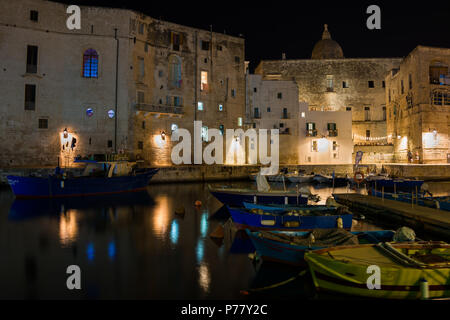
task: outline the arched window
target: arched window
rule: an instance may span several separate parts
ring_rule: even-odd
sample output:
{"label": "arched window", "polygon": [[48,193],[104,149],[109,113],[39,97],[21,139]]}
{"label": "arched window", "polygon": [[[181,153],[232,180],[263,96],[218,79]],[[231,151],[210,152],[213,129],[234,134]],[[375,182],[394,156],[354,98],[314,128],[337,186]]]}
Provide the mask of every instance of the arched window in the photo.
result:
{"label": "arched window", "polygon": [[83,59],[83,77],[88,78],[98,78],[98,63],[99,57],[97,53],[94,49],[88,49],[84,52]]}
{"label": "arched window", "polygon": [[172,87],[177,88],[181,88],[182,82],[181,63],[181,59],[177,56],[171,56],[169,59],[169,85]]}

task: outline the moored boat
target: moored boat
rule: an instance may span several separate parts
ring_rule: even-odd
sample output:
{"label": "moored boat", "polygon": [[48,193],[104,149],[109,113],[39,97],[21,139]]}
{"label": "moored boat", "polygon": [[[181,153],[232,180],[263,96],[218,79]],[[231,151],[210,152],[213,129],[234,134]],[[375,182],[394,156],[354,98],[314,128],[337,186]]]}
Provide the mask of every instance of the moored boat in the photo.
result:
{"label": "moored boat", "polygon": [[289,182],[294,183],[307,183],[312,182],[313,177],[314,177],[313,175],[299,174],[288,174],[286,177]]}
{"label": "moored boat", "polygon": [[340,227],[344,229],[350,230],[352,225],[352,214],[345,211],[336,210],[334,214],[318,214],[295,211],[275,212],[269,212],[259,209],[255,209],[249,210],[241,208],[228,207],[229,212],[235,225],[240,229],[263,230],[298,231],[310,231],[314,229],[330,229]]}
{"label": "moored boat", "polygon": [[[417,242],[413,243],[389,243],[352,246],[344,246],[322,249],[305,253],[305,259],[310,269],[315,287],[320,290],[332,291],[336,293],[375,298],[396,299],[445,298],[450,297],[450,245],[442,242]],[[374,273],[374,268],[379,271],[380,287],[370,289],[368,284],[370,275]]]}
{"label": "moored boat", "polygon": [[17,198],[47,198],[70,197],[78,197],[140,191],[145,190],[150,180],[158,171],[158,169],[135,169],[135,163],[124,161],[107,161],[99,162],[91,160],[77,160],[76,163],[82,163],[86,165],[85,169],[81,176],[73,176],[62,172],[60,168],[56,169],[55,174],[45,177],[23,176],[7,176],[8,182]]}
{"label": "moored boat", "polygon": [[423,180],[399,179],[383,178],[385,179],[376,179],[369,182],[370,186],[376,189],[376,190],[380,190],[384,189],[384,192],[390,192],[394,193],[401,192],[408,192],[406,193],[416,192],[420,191],[423,184],[425,184]]}
{"label": "moored boat", "polygon": [[450,211],[450,196],[435,197],[425,196],[422,194],[400,193],[381,192],[374,189],[370,189],[370,194],[377,197],[386,199],[390,200],[394,200],[409,203],[413,203],[422,206],[448,211]]}
{"label": "moored boat", "polygon": [[249,230],[246,231],[254,246],[259,257],[266,261],[271,261],[293,265],[305,265],[304,253],[310,250],[314,250],[341,245],[354,245],[371,243],[375,244],[381,242],[392,241],[394,236],[395,232],[390,230],[349,232],[342,229],[316,229],[310,232],[297,232],[257,231],[253,232]]}
{"label": "moored boat", "polygon": [[250,202],[264,204],[291,204],[300,205],[307,204],[308,200],[308,196],[297,193],[294,191],[274,191],[260,192],[256,190],[247,189],[219,188],[210,188],[210,193],[221,202],[227,205],[241,207],[244,202]]}

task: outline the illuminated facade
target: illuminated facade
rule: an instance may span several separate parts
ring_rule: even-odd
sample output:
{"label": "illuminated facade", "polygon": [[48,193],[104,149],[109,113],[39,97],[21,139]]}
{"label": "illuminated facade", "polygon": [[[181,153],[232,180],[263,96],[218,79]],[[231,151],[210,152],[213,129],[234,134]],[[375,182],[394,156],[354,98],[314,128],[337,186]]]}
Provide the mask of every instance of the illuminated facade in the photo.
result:
{"label": "illuminated facade", "polygon": [[394,144],[395,162],[424,163],[435,164],[450,163],[450,146],[449,142],[450,124],[450,77],[449,73],[450,57],[450,49],[418,46],[405,58],[397,69],[393,69],[386,78],[387,102],[387,131],[390,141]]}
{"label": "illuminated facade", "polygon": [[365,152],[364,162],[383,162],[391,161],[393,150],[392,144],[387,141],[386,126],[386,104],[385,77],[388,72],[400,64],[402,58],[345,58],[343,50],[336,41],[332,40],[328,27],[326,25],[322,37],[313,48],[311,59],[300,59],[294,60],[286,59],[284,55],[282,60],[262,60],[254,72],[261,75],[263,80],[294,80],[298,86],[299,100],[308,103],[310,111],[335,111],[348,112],[352,118],[352,135],[355,152],[360,150]]}
{"label": "illuminated facade", "polygon": [[[81,30],[70,30],[66,27],[67,5],[43,0],[0,1],[0,59],[1,63],[0,92],[0,166],[56,165],[59,156],[62,165],[69,165],[73,156],[118,152],[135,156],[153,165],[171,165],[171,133],[177,127],[192,130],[194,120],[202,120],[205,128],[238,128],[244,116],[245,100],[244,39],[161,21],[130,10],[81,6]],[[72,139],[61,138],[64,129]]]}

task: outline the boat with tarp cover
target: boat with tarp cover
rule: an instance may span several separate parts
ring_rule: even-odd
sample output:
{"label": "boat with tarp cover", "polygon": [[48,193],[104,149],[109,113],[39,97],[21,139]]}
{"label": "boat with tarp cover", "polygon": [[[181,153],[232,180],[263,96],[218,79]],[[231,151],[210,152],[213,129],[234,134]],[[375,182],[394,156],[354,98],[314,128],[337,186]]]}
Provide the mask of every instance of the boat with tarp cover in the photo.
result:
{"label": "boat with tarp cover", "polygon": [[75,163],[85,165],[82,175],[76,176],[71,172],[64,172],[61,168],[57,167],[54,174],[40,177],[36,176],[7,176],[8,182],[17,198],[44,198],[73,197],[112,194],[127,192],[132,192],[145,190],[150,180],[159,170],[154,168],[146,169],[138,169],[136,162],[122,161],[105,161],[83,160],[75,160]]}
{"label": "boat with tarp cover", "polygon": [[[342,294],[375,298],[394,299],[450,298],[450,245],[442,242],[415,242],[413,243],[386,243],[351,246],[342,246],[317,250],[305,253],[305,258],[312,276],[315,287],[319,290],[329,291]],[[380,274],[380,287],[369,289],[368,283],[368,271],[374,266],[378,266]]]}
{"label": "boat with tarp cover", "polygon": [[304,254],[307,251],[321,249],[329,247],[344,245],[375,244],[381,242],[392,241],[396,232],[390,230],[372,231],[361,231],[351,232],[341,229],[316,229],[310,232],[261,231],[257,231],[253,232],[247,229],[246,231],[256,250],[256,255],[266,261],[272,261],[285,264],[296,265],[305,265]]}

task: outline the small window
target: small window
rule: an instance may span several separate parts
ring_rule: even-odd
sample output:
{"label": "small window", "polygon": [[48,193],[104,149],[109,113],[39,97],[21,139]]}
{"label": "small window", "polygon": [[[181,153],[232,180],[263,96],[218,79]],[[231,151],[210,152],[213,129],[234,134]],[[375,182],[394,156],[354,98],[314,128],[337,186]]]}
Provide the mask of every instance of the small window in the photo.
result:
{"label": "small window", "polygon": [[370,130],[366,130],[366,139],[367,141],[370,140]]}
{"label": "small window", "polygon": [[335,151],[337,150],[337,142],[335,141],[333,141],[332,150]]}
{"label": "small window", "polygon": [[235,63],[240,63],[240,57],[239,56],[235,56]]}
{"label": "small window", "polygon": [[30,13],[30,20],[36,22],[38,22],[38,11],[34,10],[31,10]]}
{"label": "small window", "polygon": [[382,81],[382,88],[385,88],[385,81]]}
{"label": "small window", "polygon": [[370,107],[366,107],[364,108],[365,112],[365,121],[369,121],[371,120],[370,117]]}
{"label": "small window", "polygon": [[301,117],[304,118],[305,118],[305,112],[301,112]]}
{"label": "small window", "polygon": [[83,77],[88,78],[98,78],[98,63],[99,57],[97,53],[94,49],[89,49],[84,52],[83,59]]}
{"label": "small window", "polygon": [[108,148],[112,148],[113,146],[113,141],[112,140],[108,140],[107,142],[107,146]]}
{"label": "small window", "polygon": [[217,45],[217,49],[218,51],[222,51],[222,46],[221,45]]}
{"label": "small window", "polygon": [[231,95],[232,97],[236,97],[236,90],[235,89],[231,89]]}
{"label": "small window", "polygon": [[38,128],[41,129],[48,129],[48,119],[39,119],[38,122]]}
{"label": "small window", "polygon": [[148,52],[148,43],[145,43],[144,47],[144,51],[147,52]]}
{"label": "small window", "polygon": [[404,94],[404,82],[405,81],[401,80],[401,94]]}
{"label": "small window", "polygon": [[318,150],[317,145],[317,141],[315,140],[313,140],[311,146],[311,151],[313,152],[317,152]]}
{"label": "small window", "polygon": [[352,107],[346,107],[346,111],[352,111]]}
{"label": "small window", "polygon": [[173,32],[171,32],[171,37],[172,49],[175,51],[180,51],[181,41],[181,35],[177,33]]}
{"label": "small window", "polygon": [[278,93],[277,96],[278,99],[282,99],[282,93]]}
{"label": "small window", "polygon": [[161,70],[159,70],[158,74],[159,78],[162,78],[163,76],[163,71]]}
{"label": "small window", "polygon": [[408,78],[409,88],[411,90],[413,85],[412,84],[412,74],[409,74]]}
{"label": "small window", "polygon": [[271,112],[271,108],[269,106],[267,109],[268,114],[269,113]]}
{"label": "small window", "polygon": [[36,96],[36,85],[30,84],[26,84],[25,87],[25,110],[35,110]]}
{"label": "small window", "polygon": [[374,85],[374,81],[368,81],[368,87],[370,88],[374,88],[375,86]]}
{"label": "small window", "polygon": [[253,92],[254,90],[255,94],[257,92],[257,88],[254,88]]}
{"label": "small window", "polygon": [[144,23],[139,23],[139,31],[138,29],[139,34],[143,34],[144,32]]}
{"label": "small window", "polygon": [[140,104],[144,104],[145,102],[145,93],[142,91],[138,91],[137,94],[137,103]]}
{"label": "small window", "polygon": [[280,128],[284,128],[284,123],[280,123],[279,126]]}
{"label": "small window", "polygon": [[146,127],[146,122],[144,121],[142,121],[142,129],[145,129]]}
{"label": "small window", "polygon": [[139,150],[143,150],[143,141],[138,141],[138,148]]}
{"label": "small window", "polygon": [[238,126],[241,127],[242,127],[242,123],[243,125],[242,121],[242,117],[238,117]]}
{"label": "small window", "polygon": [[210,44],[210,42],[208,41],[201,41],[201,46],[202,50],[207,50],[205,51],[209,50]]}
{"label": "small window", "polygon": [[221,111],[223,111],[223,104],[219,104],[218,106],[218,110]]}
{"label": "small window", "polygon": [[208,62],[208,58],[205,58],[204,61],[205,64],[209,63]]}
{"label": "small window", "polygon": [[343,88],[349,88],[349,85],[347,81],[343,81]]}
{"label": "small window", "polygon": [[198,109],[199,111],[203,111],[204,110],[204,106],[203,102],[200,102],[199,100],[198,105]]}
{"label": "small window", "polygon": [[145,63],[144,58],[140,57],[138,57],[139,74],[139,79],[142,80],[145,76]]}

